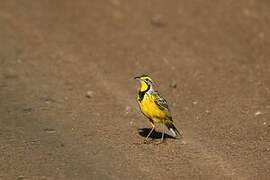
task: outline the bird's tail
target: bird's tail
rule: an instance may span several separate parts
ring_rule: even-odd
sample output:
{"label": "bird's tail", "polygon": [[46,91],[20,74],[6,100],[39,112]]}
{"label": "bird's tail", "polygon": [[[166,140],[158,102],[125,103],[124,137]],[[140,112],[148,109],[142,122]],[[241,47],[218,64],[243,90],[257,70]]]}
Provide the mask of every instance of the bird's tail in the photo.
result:
{"label": "bird's tail", "polygon": [[165,124],[167,127],[172,133],[174,137],[181,136],[182,136],[182,135],[175,126],[172,121],[168,121],[166,122],[165,123]]}

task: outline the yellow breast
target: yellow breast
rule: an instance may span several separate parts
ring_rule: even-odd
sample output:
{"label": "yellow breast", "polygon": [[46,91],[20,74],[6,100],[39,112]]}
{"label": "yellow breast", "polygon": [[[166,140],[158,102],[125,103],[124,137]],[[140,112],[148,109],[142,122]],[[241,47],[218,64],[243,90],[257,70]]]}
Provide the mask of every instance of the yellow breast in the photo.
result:
{"label": "yellow breast", "polygon": [[146,94],[141,102],[139,100],[138,102],[141,110],[144,115],[152,120],[153,120],[154,123],[160,123],[164,120],[166,119],[166,113],[159,109],[158,105],[154,102],[154,99]]}

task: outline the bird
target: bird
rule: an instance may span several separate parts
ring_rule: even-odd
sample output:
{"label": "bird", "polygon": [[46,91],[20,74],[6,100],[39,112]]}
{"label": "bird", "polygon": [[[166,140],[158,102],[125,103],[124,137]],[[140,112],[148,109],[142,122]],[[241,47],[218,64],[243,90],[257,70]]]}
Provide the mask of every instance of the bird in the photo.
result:
{"label": "bird", "polygon": [[139,90],[137,97],[137,101],[142,114],[148,118],[152,126],[151,130],[146,137],[144,141],[146,144],[148,141],[148,139],[150,135],[151,135],[157,124],[162,124],[163,128],[162,135],[160,143],[164,142],[165,125],[170,131],[174,137],[181,136],[183,135],[178,131],[178,130],[174,124],[169,107],[169,106],[166,100],[161,96],[159,92],[154,89],[155,88],[155,84],[151,77],[147,75],[143,74],[143,75],[135,77],[135,79],[139,80],[140,83]]}

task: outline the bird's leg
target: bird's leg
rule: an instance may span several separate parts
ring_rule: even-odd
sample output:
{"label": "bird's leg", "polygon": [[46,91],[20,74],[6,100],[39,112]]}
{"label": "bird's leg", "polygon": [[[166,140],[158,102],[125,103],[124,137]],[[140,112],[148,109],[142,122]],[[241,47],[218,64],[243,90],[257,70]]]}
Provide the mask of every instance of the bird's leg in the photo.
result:
{"label": "bird's leg", "polygon": [[162,123],[162,133],[161,140],[154,144],[158,145],[164,143],[164,139],[165,129],[165,124]]}
{"label": "bird's leg", "polygon": [[144,141],[146,143],[149,137],[152,133],[155,128],[154,124],[152,124],[152,128],[148,135],[147,136]]}
{"label": "bird's leg", "polygon": [[165,128],[165,126],[162,122],[163,127],[162,138],[161,139],[161,143],[165,142],[164,141]]}
{"label": "bird's leg", "polygon": [[165,125],[162,123],[163,128],[161,140],[156,143],[156,145],[158,145],[164,143],[164,139],[165,129]]}

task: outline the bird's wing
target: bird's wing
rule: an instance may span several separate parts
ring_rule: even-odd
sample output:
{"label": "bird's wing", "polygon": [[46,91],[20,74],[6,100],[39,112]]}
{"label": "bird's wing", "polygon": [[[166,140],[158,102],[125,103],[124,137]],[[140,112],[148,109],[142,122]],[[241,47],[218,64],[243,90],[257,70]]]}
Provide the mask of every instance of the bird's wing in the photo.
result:
{"label": "bird's wing", "polygon": [[167,101],[157,92],[156,92],[153,94],[155,98],[154,100],[155,102],[162,111],[165,111],[168,117],[171,117],[171,115],[169,107]]}

